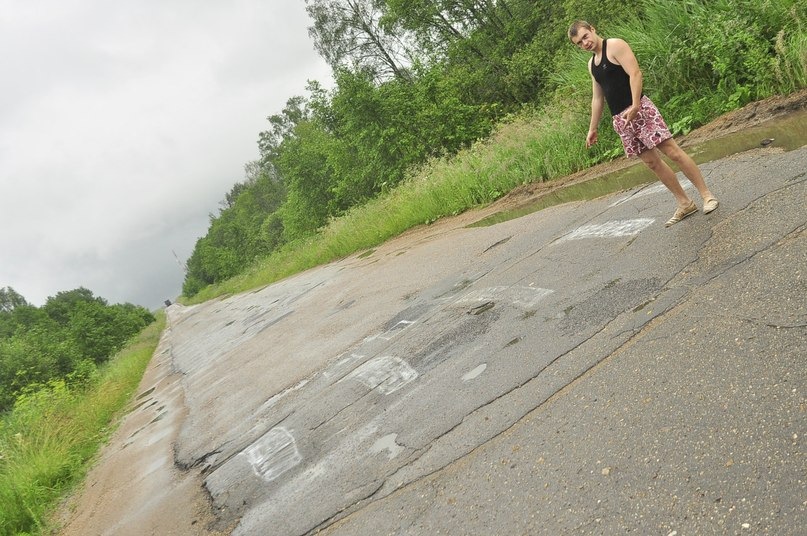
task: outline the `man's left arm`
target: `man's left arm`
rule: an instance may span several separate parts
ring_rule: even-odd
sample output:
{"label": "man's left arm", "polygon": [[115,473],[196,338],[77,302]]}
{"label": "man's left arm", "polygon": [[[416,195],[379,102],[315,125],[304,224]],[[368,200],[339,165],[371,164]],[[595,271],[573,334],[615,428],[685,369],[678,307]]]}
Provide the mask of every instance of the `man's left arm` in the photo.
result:
{"label": "man's left arm", "polygon": [[633,52],[628,43],[621,39],[609,40],[609,47],[608,51],[612,54],[614,60],[623,68],[630,78],[630,84],[632,100],[632,105],[625,111],[625,117],[628,122],[632,121],[639,112],[643,86],[643,76],[637,60]]}

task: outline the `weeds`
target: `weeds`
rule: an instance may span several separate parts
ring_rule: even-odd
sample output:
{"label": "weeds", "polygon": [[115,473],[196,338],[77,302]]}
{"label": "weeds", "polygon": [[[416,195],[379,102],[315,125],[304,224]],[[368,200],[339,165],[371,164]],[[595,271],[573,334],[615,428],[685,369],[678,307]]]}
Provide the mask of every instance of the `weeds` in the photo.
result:
{"label": "weeds", "polygon": [[54,380],[19,397],[13,409],[0,418],[0,534],[28,534],[45,532],[48,527],[48,518],[61,497],[84,476],[89,462],[111,434],[114,419],[132,396],[154,351],[166,318],[161,314],[156,322],[147,327],[123,350],[102,368],[99,377],[82,391],[70,387],[62,380]]}

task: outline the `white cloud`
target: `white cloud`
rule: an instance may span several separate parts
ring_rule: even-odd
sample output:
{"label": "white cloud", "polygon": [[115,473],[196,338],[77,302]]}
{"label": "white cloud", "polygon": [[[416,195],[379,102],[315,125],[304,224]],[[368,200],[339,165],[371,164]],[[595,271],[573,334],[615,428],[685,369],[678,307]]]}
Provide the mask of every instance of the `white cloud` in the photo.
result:
{"label": "white cloud", "polygon": [[281,110],[288,97],[303,93],[308,78],[330,83],[329,70],[315,52],[306,30],[310,23],[302,1],[275,3],[247,0],[223,3],[179,1],[104,2],[99,0],[0,2],[0,64],[5,80],[0,87],[0,286],[11,286],[36,305],[59,291],[84,286],[113,302],[128,301],[152,307],[179,294],[183,276],[171,250],[185,260],[208,227],[208,217],[234,183],[243,178],[243,164],[257,157],[257,136],[267,125],[265,117]]}

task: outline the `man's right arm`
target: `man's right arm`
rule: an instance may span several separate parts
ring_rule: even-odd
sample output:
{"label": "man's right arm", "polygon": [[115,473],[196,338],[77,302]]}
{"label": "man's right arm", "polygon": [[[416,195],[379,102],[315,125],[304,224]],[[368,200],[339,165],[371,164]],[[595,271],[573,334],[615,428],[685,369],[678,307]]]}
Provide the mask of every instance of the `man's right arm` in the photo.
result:
{"label": "man's right arm", "polygon": [[[598,135],[597,133],[602,114],[604,107],[604,94],[601,86],[596,81],[592,74],[592,93],[591,116],[589,129],[586,140],[586,147],[588,148],[597,142]],[[589,64],[589,72],[591,72],[591,65],[592,59]]]}

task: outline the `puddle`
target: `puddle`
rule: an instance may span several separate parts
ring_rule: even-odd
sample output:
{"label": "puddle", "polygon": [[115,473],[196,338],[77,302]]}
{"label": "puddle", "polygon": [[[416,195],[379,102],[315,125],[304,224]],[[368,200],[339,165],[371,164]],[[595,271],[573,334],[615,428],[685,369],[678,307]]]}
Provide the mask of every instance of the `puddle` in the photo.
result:
{"label": "puddle", "polygon": [[357,256],[359,257],[357,258],[363,259],[368,257],[372,255],[376,250],[375,249],[371,249],[367,251]]}
{"label": "puddle", "polygon": [[136,400],[139,400],[149,395],[155,391],[156,387],[153,387],[136,396]]}
{"label": "puddle", "polygon": [[465,382],[475,379],[481,375],[487,368],[487,364],[483,363],[467,373],[462,376],[462,381]]}
{"label": "puddle", "polygon": [[[699,144],[686,147],[686,151],[699,165],[745,151],[760,147],[763,141],[773,140],[766,146],[781,148],[788,152],[807,144],[807,111],[803,111],[780,118],[775,118],[756,126]],[[655,175],[639,161],[630,167],[581,183],[562,188],[541,197],[538,201],[492,215],[467,226],[470,227],[485,227],[524,216],[552,206],[574,201],[591,200],[608,194],[633,188],[657,181]]]}

